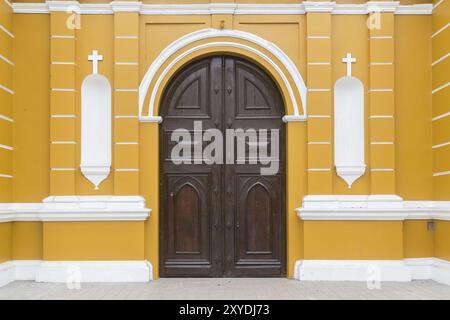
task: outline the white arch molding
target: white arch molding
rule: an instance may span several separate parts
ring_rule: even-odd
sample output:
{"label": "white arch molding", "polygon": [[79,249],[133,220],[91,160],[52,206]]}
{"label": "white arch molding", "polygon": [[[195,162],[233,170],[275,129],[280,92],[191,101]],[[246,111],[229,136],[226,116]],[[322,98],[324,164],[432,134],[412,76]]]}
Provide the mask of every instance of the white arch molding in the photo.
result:
{"label": "white arch molding", "polygon": [[[140,121],[145,122],[161,122],[162,118],[154,114],[157,94],[164,79],[167,75],[181,59],[193,53],[207,48],[226,47],[237,48],[256,55],[261,58],[273,67],[282,80],[288,92],[293,108],[294,115],[284,115],[283,121],[302,121],[306,120],[307,114],[307,90],[306,85],[299,71],[291,59],[278,47],[274,44],[256,35],[247,32],[236,30],[203,29],[186,35],[174,41],[162,51],[148,69],[139,87],[139,113]],[[182,51],[183,48],[197,41],[206,39],[219,38],[217,37],[233,38],[247,41],[255,44],[273,54],[279,61],[282,66],[289,72],[287,76],[280,67],[280,66],[264,53],[257,49],[241,43],[230,41],[226,41],[212,42],[199,45],[189,49],[176,56],[166,68],[161,73],[157,79],[150,96],[148,114],[144,116],[143,111],[144,102],[151,84],[155,79],[156,75],[166,61],[174,54]],[[296,90],[300,96],[303,114],[299,113],[299,102],[296,97],[294,89]],[[288,75],[293,81],[296,87],[293,88],[289,82]]]}

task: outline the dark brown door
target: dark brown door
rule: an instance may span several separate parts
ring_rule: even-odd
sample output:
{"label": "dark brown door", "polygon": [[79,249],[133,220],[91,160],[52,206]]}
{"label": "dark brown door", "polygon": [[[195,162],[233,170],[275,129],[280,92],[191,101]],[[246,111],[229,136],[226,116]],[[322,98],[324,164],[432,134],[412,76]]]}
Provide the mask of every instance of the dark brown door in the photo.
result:
{"label": "dark brown door", "polygon": [[[165,91],[160,109],[164,120],[160,129],[161,163],[160,188],[161,192],[160,203],[161,214],[160,225],[160,268],[162,277],[238,277],[285,276],[285,200],[284,196],[285,174],[285,135],[282,120],[284,108],[280,94],[274,82],[264,71],[254,64],[240,58],[229,56],[215,56],[198,60],[183,68],[171,81]],[[197,139],[195,134],[202,134],[209,129],[216,129],[223,133],[223,162],[206,164],[203,157],[196,157],[195,148],[205,149],[210,142]],[[185,148],[187,143],[191,152],[192,163],[181,163],[171,154],[178,141],[172,141],[172,133],[178,129],[185,129],[193,139],[189,142],[183,141]],[[240,138],[233,138],[234,150],[227,143],[226,132],[238,129],[250,133],[255,132],[258,139],[267,129],[267,140],[258,140],[256,147],[258,159],[250,151],[256,142],[249,136],[244,136],[245,152],[241,154],[237,150]],[[279,144],[279,157],[273,158],[275,147],[272,140]],[[270,167],[279,169],[263,173],[260,169]]]}

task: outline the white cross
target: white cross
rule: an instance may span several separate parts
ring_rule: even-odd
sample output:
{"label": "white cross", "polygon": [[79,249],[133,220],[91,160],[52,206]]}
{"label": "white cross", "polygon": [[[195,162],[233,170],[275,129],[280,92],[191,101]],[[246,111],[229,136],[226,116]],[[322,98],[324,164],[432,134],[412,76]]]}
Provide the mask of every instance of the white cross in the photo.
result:
{"label": "white cross", "polygon": [[98,51],[97,50],[93,50],[92,55],[90,55],[88,56],[88,60],[93,62],[93,74],[97,74],[98,72],[98,61],[102,61],[103,60],[103,56],[102,55],[98,55]]}
{"label": "white cross", "polygon": [[346,58],[343,58],[342,61],[343,62],[347,64],[347,76],[351,76],[352,74],[352,63],[356,63],[356,58],[353,58],[351,54],[352,53],[347,53],[347,54]]}

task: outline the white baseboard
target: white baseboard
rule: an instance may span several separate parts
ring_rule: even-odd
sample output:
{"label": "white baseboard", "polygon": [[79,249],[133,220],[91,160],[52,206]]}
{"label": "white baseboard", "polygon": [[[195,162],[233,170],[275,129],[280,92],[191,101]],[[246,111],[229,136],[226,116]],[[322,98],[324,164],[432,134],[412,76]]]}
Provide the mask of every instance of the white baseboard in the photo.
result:
{"label": "white baseboard", "polygon": [[296,279],[308,281],[367,281],[371,279],[379,279],[379,281],[395,281],[404,282],[411,281],[411,276],[404,262],[400,260],[396,261],[362,260],[301,260],[296,262]]}
{"label": "white baseboard", "polygon": [[0,264],[0,287],[16,280],[29,280],[39,282],[65,283],[102,282],[147,282],[153,279],[152,265],[147,261],[30,261],[16,260]]}
{"label": "white baseboard", "polygon": [[0,287],[1,287],[10,283],[14,281],[14,267],[12,262],[10,260],[9,262],[5,262],[0,264]]}
{"label": "white baseboard", "polygon": [[[430,279],[443,284],[450,285],[450,261],[445,260],[437,258],[417,258],[415,259],[406,259],[404,260],[407,265],[410,269],[413,277],[413,279]],[[428,278],[425,277],[428,276]]]}
{"label": "white baseboard", "polygon": [[420,258],[416,259],[392,260],[298,260],[295,265],[294,279],[305,281],[361,281],[365,282],[378,280],[382,282],[384,281],[405,282],[413,280],[433,280],[440,283],[450,285],[450,262],[445,260],[434,258]]}

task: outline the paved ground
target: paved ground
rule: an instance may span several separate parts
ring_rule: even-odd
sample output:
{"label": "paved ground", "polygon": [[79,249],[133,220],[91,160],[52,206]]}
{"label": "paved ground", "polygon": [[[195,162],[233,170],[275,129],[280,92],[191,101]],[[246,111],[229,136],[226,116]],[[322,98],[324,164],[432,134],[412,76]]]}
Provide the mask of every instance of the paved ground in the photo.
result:
{"label": "paved ground", "polygon": [[118,284],[81,284],[81,289],[68,289],[65,284],[54,284],[19,281],[0,288],[0,299],[137,299],[443,299],[450,300],[450,286],[443,285],[432,281],[414,281],[410,283],[382,283],[380,289],[368,289],[366,283],[350,282],[303,282],[285,279],[160,279],[160,280],[148,283]]}

